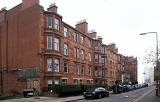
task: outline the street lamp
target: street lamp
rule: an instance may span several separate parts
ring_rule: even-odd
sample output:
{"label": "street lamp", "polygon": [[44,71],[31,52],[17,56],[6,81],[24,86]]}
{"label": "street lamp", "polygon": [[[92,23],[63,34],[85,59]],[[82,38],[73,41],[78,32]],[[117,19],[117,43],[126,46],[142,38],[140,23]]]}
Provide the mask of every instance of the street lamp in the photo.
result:
{"label": "street lamp", "polygon": [[[156,32],[148,32],[144,33],[139,34],[141,35],[154,34],[156,34],[156,67],[155,71],[158,71],[158,33]],[[159,75],[157,75],[156,86],[156,96],[158,96],[159,87],[158,86],[158,81]],[[158,74],[159,74],[159,73],[158,72]]]}
{"label": "street lamp", "polygon": [[143,72],[145,73],[141,73],[144,75],[144,84],[145,82],[145,74],[147,73]]}

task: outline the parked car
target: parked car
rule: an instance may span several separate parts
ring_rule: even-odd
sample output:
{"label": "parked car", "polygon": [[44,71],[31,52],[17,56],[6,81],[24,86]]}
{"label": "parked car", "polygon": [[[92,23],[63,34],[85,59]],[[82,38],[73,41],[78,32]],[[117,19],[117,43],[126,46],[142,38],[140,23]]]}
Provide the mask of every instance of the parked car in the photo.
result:
{"label": "parked car", "polygon": [[129,90],[133,90],[135,88],[131,85],[127,85],[127,86]]}
{"label": "parked car", "polygon": [[128,92],[129,90],[130,89],[126,86],[128,85],[123,85],[123,92]]}
{"label": "parked car", "polygon": [[123,92],[123,86],[119,85],[113,85],[112,88],[114,94],[117,94]]}
{"label": "parked car", "polygon": [[106,96],[108,97],[109,95],[109,90],[108,92],[105,88],[101,87],[97,87],[99,88],[91,89],[90,89],[84,92],[84,96],[86,99],[89,98],[99,98],[99,99]]}
{"label": "parked car", "polygon": [[26,89],[28,90],[24,90],[23,93],[24,97],[29,97],[34,96],[34,90],[32,89]]}
{"label": "parked car", "polygon": [[148,84],[147,83],[143,83],[143,84],[144,87],[148,87]]}

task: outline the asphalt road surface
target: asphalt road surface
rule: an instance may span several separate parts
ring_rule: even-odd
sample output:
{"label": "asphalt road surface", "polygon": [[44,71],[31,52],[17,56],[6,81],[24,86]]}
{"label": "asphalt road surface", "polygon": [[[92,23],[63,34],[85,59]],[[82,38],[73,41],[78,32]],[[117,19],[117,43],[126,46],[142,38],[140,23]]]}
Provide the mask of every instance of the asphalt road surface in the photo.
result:
{"label": "asphalt road surface", "polygon": [[145,94],[149,93],[155,89],[155,86],[149,86],[149,87],[138,89],[124,93],[118,94],[110,94],[110,96],[109,97],[105,97],[100,99],[86,99],[75,101],[78,102],[135,102],[135,100],[137,100],[144,96]]}

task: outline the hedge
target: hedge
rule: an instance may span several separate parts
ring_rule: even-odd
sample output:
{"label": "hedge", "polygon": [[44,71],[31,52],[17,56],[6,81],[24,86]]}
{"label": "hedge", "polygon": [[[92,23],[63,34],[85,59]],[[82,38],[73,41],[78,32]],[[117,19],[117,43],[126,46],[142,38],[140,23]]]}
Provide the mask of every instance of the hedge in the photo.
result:
{"label": "hedge", "polygon": [[[58,84],[60,85],[54,85],[48,86],[48,91],[51,91],[52,89],[52,91],[60,96],[62,96],[68,94],[69,95],[70,94],[74,94],[72,93],[76,94],[80,94],[89,89],[92,89],[98,87],[103,87],[107,89],[107,85],[98,84],[94,84],[82,85],[64,85]],[[46,91],[46,88],[43,90]]]}

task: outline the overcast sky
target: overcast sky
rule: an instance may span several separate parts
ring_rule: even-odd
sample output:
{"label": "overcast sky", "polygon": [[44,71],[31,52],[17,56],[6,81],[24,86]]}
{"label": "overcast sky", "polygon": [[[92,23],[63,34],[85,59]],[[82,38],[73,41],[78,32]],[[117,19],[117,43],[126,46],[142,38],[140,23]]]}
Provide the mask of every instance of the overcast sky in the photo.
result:
{"label": "overcast sky", "polygon": [[[98,35],[103,37],[103,42],[106,44],[114,42],[117,46],[119,51],[119,53],[129,56],[134,56],[138,58],[139,63],[138,67],[139,69],[138,73],[139,81],[142,82],[144,69],[145,69],[147,74],[145,75],[148,75],[150,71],[146,71],[148,70],[148,66],[143,63],[142,64],[145,54],[146,51],[150,51],[151,49],[155,50],[156,43],[155,38],[155,34],[151,34],[143,36],[138,35],[141,33],[148,32],[160,32],[160,14],[159,12],[160,8],[159,3],[160,5],[160,0],[40,0],[40,4],[46,9],[49,7],[50,3],[51,3],[55,2],[58,7],[58,13],[63,16],[63,21],[73,26],[74,27],[77,21],[84,19],[86,19],[88,23],[89,27],[89,30],[95,29],[97,31]],[[9,9],[17,5],[23,1],[21,0],[0,0],[0,8],[6,6],[8,10]]]}

